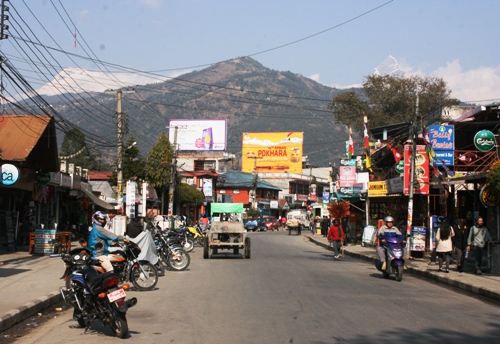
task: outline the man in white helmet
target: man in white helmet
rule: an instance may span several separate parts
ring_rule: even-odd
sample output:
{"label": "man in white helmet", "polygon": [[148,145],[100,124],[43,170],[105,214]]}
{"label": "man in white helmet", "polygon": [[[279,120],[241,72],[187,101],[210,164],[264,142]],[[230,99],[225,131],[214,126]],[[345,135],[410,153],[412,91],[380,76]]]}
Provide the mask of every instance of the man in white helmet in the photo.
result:
{"label": "man in white helmet", "polygon": [[[380,245],[376,247],[377,254],[382,264],[381,270],[386,270],[387,267],[386,262],[386,251],[383,246],[387,239],[392,237],[396,237],[403,240],[403,244],[407,243],[402,234],[397,227],[393,226],[394,220],[392,216],[388,216],[384,218],[385,225],[381,226],[379,230],[378,235],[380,241]],[[404,268],[406,271],[406,264]],[[403,254],[403,259],[405,258]]]}

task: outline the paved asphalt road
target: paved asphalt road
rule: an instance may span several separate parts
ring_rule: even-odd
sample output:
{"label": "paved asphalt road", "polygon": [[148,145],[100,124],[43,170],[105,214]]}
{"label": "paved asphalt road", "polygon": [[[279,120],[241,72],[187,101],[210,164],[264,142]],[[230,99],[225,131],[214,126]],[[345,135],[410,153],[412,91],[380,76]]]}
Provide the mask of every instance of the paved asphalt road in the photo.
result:
{"label": "paved asphalt road", "polygon": [[[498,322],[500,311],[499,305],[408,275],[400,282],[384,279],[370,263],[346,256],[340,260],[334,260],[331,252],[309,242],[302,236],[288,236],[285,232],[249,233],[252,240],[252,258],[247,260],[229,254],[206,260],[202,259],[202,248],[197,248],[191,254],[192,259],[189,270],[184,272],[167,272],[166,277],[161,277],[156,290],[149,292],[129,292],[128,296],[137,296],[140,302],[127,313],[130,335],[126,343],[369,343],[491,343],[500,341]],[[84,336],[71,317],[71,311],[65,311],[15,342],[20,344],[31,343],[117,343],[110,330],[96,325]]]}

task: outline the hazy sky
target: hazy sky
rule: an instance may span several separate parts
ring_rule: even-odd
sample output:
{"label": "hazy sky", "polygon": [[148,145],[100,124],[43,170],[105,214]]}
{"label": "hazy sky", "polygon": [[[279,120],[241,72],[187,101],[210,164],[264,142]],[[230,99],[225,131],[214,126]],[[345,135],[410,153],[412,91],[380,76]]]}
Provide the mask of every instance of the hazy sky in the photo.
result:
{"label": "hazy sky", "polygon": [[[442,77],[448,84],[453,96],[463,101],[489,103],[500,100],[500,44],[496,41],[500,30],[494,16],[500,12],[500,1],[496,0],[284,0],[255,0],[251,1],[229,0],[84,0],[11,0],[10,38],[0,41],[0,49],[20,71],[26,73],[34,88],[38,89],[63,67],[74,67],[99,72],[103,67],[89,58],[120,66],[166,75],[204,68],[210,64],[241,56],[251,56],[266,67],[276,70],[294,72],[331,86],[359,85],[389,55],[393,55],[406,73]],[[51,68],[40,75],[26,64],[24,54],[31,54],[16,43],[16,36],[36,37],[41,45],[51,48],[49,56]],[[88,90],[98,90],[115,87],[110,77],[103,77],[101,85],[82,81],[80,86]],[[137,75],[131,76],[119,75],[120,80],[134,84],[158,81]]]}

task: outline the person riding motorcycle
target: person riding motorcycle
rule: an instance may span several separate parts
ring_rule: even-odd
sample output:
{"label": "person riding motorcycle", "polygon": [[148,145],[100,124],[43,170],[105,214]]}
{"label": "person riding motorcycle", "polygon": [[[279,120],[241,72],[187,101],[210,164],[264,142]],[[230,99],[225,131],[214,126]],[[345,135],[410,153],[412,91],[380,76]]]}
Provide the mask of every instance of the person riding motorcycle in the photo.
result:
{"label": "person riding motorcycle", "polygon": [[[380,241],[380,245],[376,247],[377,254],[382,264],[381,270],[386,270],[387,266],[386,261],[386,251],[384,245],[389,238],[396,237],[399,239],[402,239],[403,245],[407,243],[404,237],[397,227],[393,226],[394,220],[392,216],[388,216],[384,218],[385,225],[381,226],[378,233],[378,237]],[[405,271],[407,266],[404,266]],[[404,253],[403,258],[404,260]]]}
{"label": "person riding motorcycle", "polygon": [[129,241],[125,237],[115,234],[104,228],[106,224],[107,219],[107,215],[104,213],[99,211],[94,214],[93,218],[93,222],[92,229],[89,234],[88,245],[93,257],[96,257],[100,262],[103,269],[107,272],[113,271],[113,267],[109,260],[108,256],[109,252],[108,248],[109,246],[109,241],[117,241],[121,240],[125,242],[125,243]]}

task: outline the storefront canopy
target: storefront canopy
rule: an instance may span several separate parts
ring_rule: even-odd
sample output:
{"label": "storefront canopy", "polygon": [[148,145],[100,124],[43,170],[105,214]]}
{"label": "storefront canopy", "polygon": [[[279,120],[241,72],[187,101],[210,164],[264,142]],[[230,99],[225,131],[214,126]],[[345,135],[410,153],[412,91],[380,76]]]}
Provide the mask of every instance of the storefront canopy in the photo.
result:
{"label": "storefront canopy", "polygon": [[83,188],[82,189],[82,190],[87,198],[88,198],[94,203],[98,206],[108,210],[114,209],[114,206],[102,200],[91,192]]}
{"label": "storefront canopy", "polygon": [[212,216],[215,213],[243,213],[243,203],[211,203],[210,206]]}

